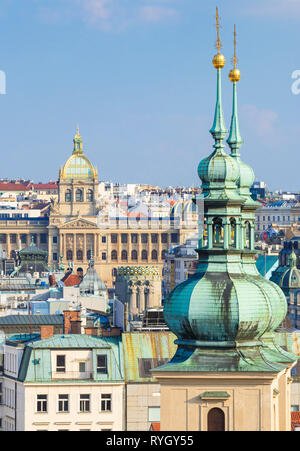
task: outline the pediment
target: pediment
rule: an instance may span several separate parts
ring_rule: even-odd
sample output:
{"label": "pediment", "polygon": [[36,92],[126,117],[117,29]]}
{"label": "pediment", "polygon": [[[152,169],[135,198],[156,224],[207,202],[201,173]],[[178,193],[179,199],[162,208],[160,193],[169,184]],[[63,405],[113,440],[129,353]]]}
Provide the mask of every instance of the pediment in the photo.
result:
{"label": "pediment", "polygon": [[92,222],[82,218],[80,218],[70,221],[64,223],[59,226],[59,229],[97,229],[97,225],[96,224]]}

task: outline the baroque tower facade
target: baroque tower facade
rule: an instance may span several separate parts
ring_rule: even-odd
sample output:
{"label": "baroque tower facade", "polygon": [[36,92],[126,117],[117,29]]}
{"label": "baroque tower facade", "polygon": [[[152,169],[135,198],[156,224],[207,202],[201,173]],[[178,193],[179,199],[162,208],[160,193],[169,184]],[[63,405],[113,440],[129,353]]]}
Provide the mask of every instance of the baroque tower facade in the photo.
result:
{"label": "baroque tower facade", "polygon": [[215,142],[213,152],[199,163],[198,173],[202,183],[205,222],[207,230],[207,240],[203,240],[203,231],[199,232],[198,267],[194,276],[175,288],[165,304],[164,314],[167,324],[177,337],[178,349],[171,362],[152,371],[161,385],[161,431],[185,430],[189,431],[290,430],[290,398],[291,368],[295,365],[297,357],[285,351],[277,344],[275,331],[285,318],[287,309],[284,293],[277,285],[263,278],[256,269],[255,261],[254,234],[255,209],[259,206],[252,200],[249,190],[253,182],[254,176],[252,169],[241,161],[239,151],[242,141],[239,130],[237,110],[237,86],[240,76],[234,56],[234,67],[229,77],[233,84],[233,108],[231,126],[228,141],[231,151],[229,156],[225,151],[223,141],[227,134],[223,114],[221,98],[221,70],[225,64],[225,58],[220,52],[219,19],[217,10],[217,44],[218,52],[212,61],[217,71],[217,99],[213,126],[210,132]]}

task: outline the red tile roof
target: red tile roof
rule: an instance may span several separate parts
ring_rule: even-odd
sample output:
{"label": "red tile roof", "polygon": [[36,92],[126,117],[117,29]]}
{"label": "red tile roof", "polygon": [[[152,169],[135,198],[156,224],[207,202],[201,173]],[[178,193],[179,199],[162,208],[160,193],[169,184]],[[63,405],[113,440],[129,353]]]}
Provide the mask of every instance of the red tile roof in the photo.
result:
{"label": "red tile roof", "polygon": [[33,187],[35,189],[58,189],[58,187],[57,183],[48,183],[42,184],[44,183],[39,183],[37,184],[30,184],[30,188]]}
{"label": "red tile roof", "polygon": [[155,422],[151,423],[151,425],[150,430],[153,431],[160,431],[160,422]]}
{"label": "red tile roof", "polygon": [[16,183],[0,183],[0,191],[29,191],[29,189],[30,189],[28,184]]}
{"label": "red tile roof", "polygon": [[291,412],[291,430],[293,431],[296,425],[300,427],[300,411],[294,411],[296,412]]}
{"label": "red tile roof", "polygon": [[66,287],[70,287],[75,286],[81,283],[82,279],[76,275],[72,274],[70,274],[63,282]]}

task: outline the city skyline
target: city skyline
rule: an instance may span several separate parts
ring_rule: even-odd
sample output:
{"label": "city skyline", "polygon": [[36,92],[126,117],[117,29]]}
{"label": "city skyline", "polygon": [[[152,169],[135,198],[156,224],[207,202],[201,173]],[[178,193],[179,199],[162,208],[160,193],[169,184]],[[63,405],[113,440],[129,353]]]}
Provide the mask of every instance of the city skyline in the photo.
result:
{"label": "city skyline", "polygon": [[[122,183],[144,183],[162,186],[199,186],[195,168],[203,156],[212,149],[212,140],[209,134],[215,95],[214,76],[211,60],[215,40],[214,13],[211,5],[191,0],[159,0],[120,2],[116,0],[65,0],[45,1],[42,6],[31,0],[24,5],[18,1],[4,1],[0,9],[1,39],[0,49],[1,59],[0,69],[7,75],[7,94],[0,96],[0,124],[3,158],[0,177],[21,178],[39,180],[57,179],[59,167],[72,152],[72,138],[79,123],[85,153],[98,168],[100,180],[110,180]],[[241,5],[235,0],[219,3],[222,26],[221,35],[226,64],[223,74],[223,102],[226,125],[229,129],[231,113],[231,85],[227,76],[232,66],[233,44],[233,23],[237,24],[237,49],[242,76],[238,91],[241,134],[245,142],[241,149],[242,158],[255,169],[257,179],[265,181],[270,189],[297,190],[297,144],[300,134],[297,115],[300,97],[292,94],[292,73],[300,67],[297,60],[297,23],[300,19],[300,9],[298,2],[287,0],[253,2],[252,6]],[[290,158],[284,158],[288,148]]]}

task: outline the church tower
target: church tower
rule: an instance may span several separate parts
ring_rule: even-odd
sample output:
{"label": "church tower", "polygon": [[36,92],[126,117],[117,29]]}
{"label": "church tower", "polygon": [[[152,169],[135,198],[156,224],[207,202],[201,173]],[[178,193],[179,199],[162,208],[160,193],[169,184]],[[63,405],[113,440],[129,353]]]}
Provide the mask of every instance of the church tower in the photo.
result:
{"label": "church tower", "polygon": [[79,129],[78,129],[73,141],[73,152],[63,167],[59,170],[59,179],[58,202],[61,214],[65,216],[75,216],[79,215],[84,216],[96,216],[96,204],[98,189],[98,177],[97,170],[90,162],[83,152],[83,146],[82,139],[79,133]]}
{"label": "church tower", "polygon": [[263,278],[256,269],[255,261],[254,234],[255,210],[259,207],[251,198],[249,190],[254,179],[253,170],[241,161],[239,152],[242,142],[239,130],[237,106],[237,83],[241,77],[236,65],[236,31],[234,31],[234,66],[229,76],[233,86],[233,111],[228,141],[231,151],[229,156],[225,151],[224,140],[227,135],[222,108],[221,85],[221,72],[226,60],[221,53],[221,45],[219,33],[219,18],[217,9],[216,19],[217,35],[217,54],[213,59],[213,64],[217,71],[217,98],[213,126],[210,132],[214,140],[214,151],[199,163],[198,172],[202,185],[205,225],[207,229],[207,240],[199,238],[198,267],[195,274],[172,291],[165,305],[164,314],[167,324],[177,337],[178,351],[169,363],[153,370],[153,374],[161,385],[161,431],[185,430],[189,431],[290,430],[290,373],[297,360],[296,356],[285,351],[277,344],[275,331],[284,319],[287,311],[286,300],[283,292],[277,285]]}

